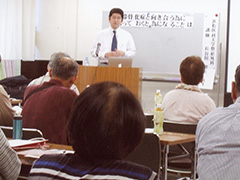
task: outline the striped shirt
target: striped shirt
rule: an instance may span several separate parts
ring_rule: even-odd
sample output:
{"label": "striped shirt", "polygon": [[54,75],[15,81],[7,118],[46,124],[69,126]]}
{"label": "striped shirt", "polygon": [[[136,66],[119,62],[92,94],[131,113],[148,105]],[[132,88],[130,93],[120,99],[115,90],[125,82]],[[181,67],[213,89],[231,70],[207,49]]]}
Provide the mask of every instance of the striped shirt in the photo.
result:
{"label": "striped shirt", "polygon": [[28,180],[51,180],[56,179],[60,180],[73,179],[113,179],[130,180],[134,179],[145,180],[153,180],[157,179],[157,174],[148,168],[131,162],[118,160],[110,162],[103,164],[102,163],[93,165],[87,163],[80,160],[80,158],[73,154],[62,154],[58,155],[45,155],[43,156],[35,162],[30,172]]}
{"label": "striped shirt", "polygon": [[228,180],[235,180],[240,179],[240,98],[238,98],[234,104],[226,108],[218,108],[207,115],[200,120],[197,127],[196,136],[196,144],[198,156],[198,164],[197,171],[198,169],[199,180],[217,180],[221,179]]}
{"label": "striped shirt", "polygon": [[17,179],[20,172],[21,167],[21,163],[16,153],[10,146],[2,130],[0,128],[0,179],[10,180],[14,180]]}

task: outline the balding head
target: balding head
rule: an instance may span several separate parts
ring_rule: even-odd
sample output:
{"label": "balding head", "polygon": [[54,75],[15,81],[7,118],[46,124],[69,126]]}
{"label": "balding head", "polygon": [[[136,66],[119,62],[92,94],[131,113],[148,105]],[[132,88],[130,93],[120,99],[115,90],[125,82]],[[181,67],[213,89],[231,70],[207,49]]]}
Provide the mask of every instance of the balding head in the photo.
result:
{"label": "balding head", "polygon": [[71,58],[70,55],[66,54],[68,53],[60,52],[56,52],[52,54],[50,58],[50,60],[48,64],[48,67],[49,69],[53,67],[52,62],[53,64],[53,61],[57,59],[61,59],[62,57],[66,57]]}
{"label": "balding head", "polygon": [[77,62],[69,57],[67,57],[63,56],[63,57],[56,54],[54,59],[51,61],[51,65],[52,71],[51,76],[60,78],[64,80],[68,80],[70,78],[74,76],[77,76],[78,72],[78,66]]}

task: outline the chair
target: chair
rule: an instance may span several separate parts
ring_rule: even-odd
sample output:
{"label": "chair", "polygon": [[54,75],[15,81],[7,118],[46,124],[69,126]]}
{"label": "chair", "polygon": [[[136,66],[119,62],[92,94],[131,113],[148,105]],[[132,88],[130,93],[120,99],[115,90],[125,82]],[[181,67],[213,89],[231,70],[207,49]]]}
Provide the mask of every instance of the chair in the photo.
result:
{"label": "chair", "polygon": [[[173,146],[170,146],[169,153],[170,157],[168,158],[168,162],[169,166],[168,170],[173,172],[180,173],[191,174],[191,173],[194,167],[194,159],[195,143],[186,143],[184,144],[177,145]],[[195,134],[196,129],[197,125],[186,124],[182,124],[169,122],[164,121],[163,127],[164,129],[164,131],[173,132],[186,133],[191,134]]]}
{"label": "chair", "polygon": [[[43,137],[43,133],[40,130],[32,128],[22,128],[23,135],[22,139],[30,139],[39,137]],[[7,138],[12,138],[13,131],[13,127],[9,126],[0,126],[0,127],[4,133]]]}
{"label": "chair", "polygon": [[148,128],[146,128],[144,137],[141,143],[127,158],[127,160],[140,164],[146,166],[150,168],[154,171],[158,173],[158,177],[160,174],[160,170],[161,154],[161,150],[160,141],[158,135],[152,132],[148,131]]}
{"label": "chair", "polygon": [[166,131],[173,132],[186,133],[191,134],[195,134],[196,129],[197,125],[195,124],[184,124],[174,123],[166,121],[165,120],[163,125],[164,127],[165,132]]}
{"label": "chair", "polygon": [[146,128],[153,128],[154,127],[153,120],[153,115],[151,114],[145,114],[146,120]]}

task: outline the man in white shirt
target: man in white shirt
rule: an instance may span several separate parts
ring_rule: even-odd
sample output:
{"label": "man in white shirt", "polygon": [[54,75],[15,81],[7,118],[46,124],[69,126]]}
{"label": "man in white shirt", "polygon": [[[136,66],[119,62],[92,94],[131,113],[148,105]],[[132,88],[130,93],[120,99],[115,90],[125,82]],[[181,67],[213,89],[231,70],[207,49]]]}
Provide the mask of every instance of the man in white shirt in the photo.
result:
{"label": "man in white shirt", "polygon": [[[49,71],[52,67],[53,69],[52,64],[53,59],[50,59],[50,60],[47,67],[48,72],[45,75],[41,76],[40,77],[33,80],[28,84],[28,86],[35,85],[39,85],[44,83],[42,82],[46,82],[50,81],[51,78],[49,74]],[[74,92],[78,95],[80,94],[78,88],[73,84],[70,89],[74,91],[76,91]],[[59,56],[63,57],[67,57],[70,58],[70,56],[68,54],[59,52],[58,55]],[[53,55],[52,57],[54,57]]]}
{"label": "man in white shirt", "polygon": [[181,81],[182,83],[176,86],[174,90],[169,91],[164,97],[162,105],[164,114],[164,120],[176,123],[197,124],[202,117],[216,108],[214,101],[206,94],[205,94],[198,88],[198,84],[203,81],[203,75],[205,70],[205,66],[200,57],[191,56],[184,59],[181,63],[180,67]]}
{"label": "man in white shirt", "polygon": [[97,34],[91,53],[93,57],[98,57],[100,65],[101,64],[108,64],[108,58],[111,57],[131,57],[135,56],[136,52],[134,41],[130,33],[120,28],[120,26],[123,20],[123,11],[118,8],[114,8],[110,11],[109,15],[109,19],[110,27],[105,29],[104,29]]}
{"label": "man in white shirt", "polygon": [[199,176],[199,180],[235,180],[240,178],[240,113],[240,65],[236,68],[235,77],[235,82],[232,82],[232,99],[234,103],[227,107],[220,107],[216,109],[202,118],[199,122],[197,126],[196,135],[196,147],[198,156],[198,160],[197,171]]}

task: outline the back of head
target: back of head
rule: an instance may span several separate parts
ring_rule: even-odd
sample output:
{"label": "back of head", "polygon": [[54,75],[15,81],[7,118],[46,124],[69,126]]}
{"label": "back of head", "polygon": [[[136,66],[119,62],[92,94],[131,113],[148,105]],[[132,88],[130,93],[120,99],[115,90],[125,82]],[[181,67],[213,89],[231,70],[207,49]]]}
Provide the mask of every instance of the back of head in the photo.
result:
{"label": "back of head", "polygon": [[189,56],[182,61],[180,65],[180,72],[182,79],[183,83],[190,85],[198,85],[202,79],[205,71],[205,66],[203,62],[200,57],[196,56]]}
{"label": "back of head", "polygon": [[103,82],[94,84],[84,90],[76,100],[69,119],[67,128],[70,142],[78,155],[84,160],[89,162],[98,160],[100,161],[122,159],[128,156],[136,147],[140,142],[144,134],[145,124],[145,117],[140,104],[133,94],[124,86],[118,83],[112,82]]}
{"label": "back of head", "polygon": [[78,72],[78,65],[76,61],[70,58],[70,56],[68,57],[61,53],[53,54],[51,58],[54,58],[51,60],[52,76],[54,76],[60,78],[64,80],[68,80],[70,78],[74,76],[77,76]]}
{"label": "back of head", "polygon": [[50,60],[48,64],[49,68],[52,68],[53,67],[52,62],[53,64],[53,60],[57,59],[61,59],[62,57],[66,57],[71,58],[70,55],[66,54],[68,53],[60,52],[56,52],[52,54],[50,58]]}
{"label": "back of head", "polygon": [[112,14],[116,13],[121,15],[121,16],[123,20],[123,17],[124,13],[122,9],[118,8],[113,8],[109,13],[109,19],[112,15]]}
{"label": "back of head", "polygon": [[235,85],[237,96],[238,98],[240,95],[240,65],[238,65],[237,69],[236,67],[235,76]]}

